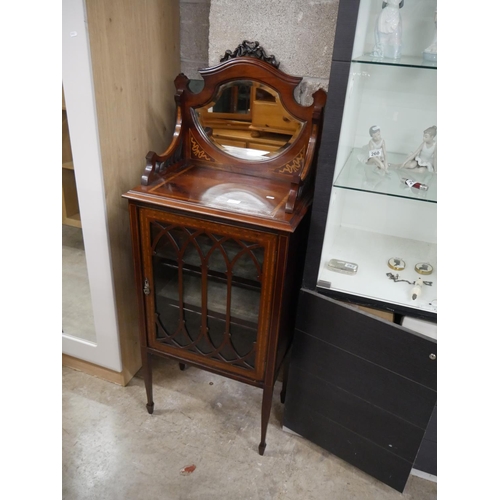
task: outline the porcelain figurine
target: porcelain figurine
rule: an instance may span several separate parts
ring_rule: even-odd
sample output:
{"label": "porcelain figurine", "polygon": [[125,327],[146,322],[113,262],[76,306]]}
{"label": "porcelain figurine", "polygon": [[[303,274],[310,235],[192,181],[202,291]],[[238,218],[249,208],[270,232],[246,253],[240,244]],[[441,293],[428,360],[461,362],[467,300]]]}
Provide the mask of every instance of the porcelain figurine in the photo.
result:
{"label": "porcelain figurine", "polygon": [[357,157],[361,162],[370,165],[374,165],[379,169],[387,172],[389,167],[387,161],[387,153],[384,139],[381,136],[381,128],[375,125],[369,128],[369,132],[371,139],[368,144],[362,148],[362,153]]}
{"label": "porcelain figurine", "polygon": [[436,10],[435,17],[435,29],[434,38],[431,44],[423,52],[423,56],[424,60],[435,62],[437,62],[437,12]]}
{"label": "porcelain figurine", "polygon": [[375,28],[375,46],[372,55],[376,57],[380,57],[392,59],[398,59],[401,57],[402,39],[402,20],[400,10],[404,4],[404,0],[387,0],[382,3],[382,10],[377,18]]}
{"label": "porcelain figurine", "polygon": [[423,141],[417,149],[407,157],[405,161],[401,164],[400,168],[410,169],[416,172],[430,172],[437,173],[437,143],[436,139],[437,131],[437,126],[432,126],[423,131]]}

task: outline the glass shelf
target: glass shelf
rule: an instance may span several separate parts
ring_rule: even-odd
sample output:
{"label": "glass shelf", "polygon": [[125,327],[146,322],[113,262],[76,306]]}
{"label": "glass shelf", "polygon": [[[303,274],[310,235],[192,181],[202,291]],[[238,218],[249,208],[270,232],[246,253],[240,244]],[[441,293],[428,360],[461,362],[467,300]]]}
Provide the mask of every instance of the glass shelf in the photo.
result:
{"label": "glass shelf", "polygon": [[[348,158],[340,173],[334,182],[333,187],[355,190],[428,202],[437,203],[437,175],[433,173],[420,173],[405,169],[389,168],[388,173],[378,170],[376,166],[364,164],[357,159],[362,152],[361,148],[354,148]],[[394,153],[387,153],[389,164],[398,165],[406,159],[406,155]],[[427,191],[406,186],[403,179],[410,179],[428,185]]]}
{"label": "glass shelf", "polygon": [[403,56],[399,59],[395,60],[373,56],[369,54],[365,54],[352,60],[352,63],[364,63],[388,66],[413,67],[414,68],[437,69],[437,60],[436,62],[424,60],[423,57],[411,56]]}

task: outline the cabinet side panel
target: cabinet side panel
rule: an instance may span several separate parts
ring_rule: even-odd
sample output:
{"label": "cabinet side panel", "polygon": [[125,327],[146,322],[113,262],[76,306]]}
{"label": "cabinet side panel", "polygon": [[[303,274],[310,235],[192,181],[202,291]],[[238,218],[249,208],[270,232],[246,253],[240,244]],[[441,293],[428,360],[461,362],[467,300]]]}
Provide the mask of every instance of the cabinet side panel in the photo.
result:
{"label": "cabinet side panel", "polygon": [[306,246],[310,221],[310,210],[296,230],[290,237],[288,243],[288,254],[284,271],[284,286],[280,297],[276,300],[281,303],[280,310],[280,324],[277,351],[276,370],[279,370],[282,362],[292,342],[295,323],[295,313],[297,309],[299,291],[303,272]]}

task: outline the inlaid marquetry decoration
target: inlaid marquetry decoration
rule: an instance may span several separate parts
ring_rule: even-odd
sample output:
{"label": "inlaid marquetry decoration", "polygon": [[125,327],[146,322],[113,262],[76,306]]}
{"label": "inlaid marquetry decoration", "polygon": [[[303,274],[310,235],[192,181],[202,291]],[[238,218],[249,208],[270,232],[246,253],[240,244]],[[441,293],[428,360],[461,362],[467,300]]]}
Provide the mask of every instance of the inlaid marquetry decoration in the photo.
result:
{"label": "inlaid marquetry decoration", "polygon": [[155,316],[156,340],[176,348],[252,371],[255,367],[256,346],[261,290],[261,279],[264,256],[264,249],[260,244],[209,232],[205,229],[196,229],[155,221],[151,225],[151,251],[153,258],[156,312]]}
{"label": "inlaid marquetry decoration", "polygon": [[294,174],[303,168],[304,164],[305,152],[305,146],[291,161],[287,163],[283,166],[275,170],[280,173],[289,174]]}
{"label": "inlaid marquetry decoration", "polygon": [[208,155],[196,140],[190,130],[190,136],[191,152],[192,156],[199,159],[214,162],[216,161],[209,155]]}

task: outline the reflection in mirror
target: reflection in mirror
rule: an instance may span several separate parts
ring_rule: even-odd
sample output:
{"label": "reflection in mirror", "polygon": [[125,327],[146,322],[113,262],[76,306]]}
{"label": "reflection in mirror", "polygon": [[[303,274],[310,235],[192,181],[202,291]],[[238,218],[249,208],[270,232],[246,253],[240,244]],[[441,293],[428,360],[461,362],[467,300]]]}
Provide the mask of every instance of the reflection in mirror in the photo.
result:
{"label": "reflection in mirror", "polygon": [[265,160],[282,152],[292,145],[302,130],[304,123],[291,115],[282,105],[278,92],[268,86],[252,81],[237,81],[221,86],[215,99],[210,103],[195,110],[198,124],[210,141],[226,153],[239,158],[253,160]]}

